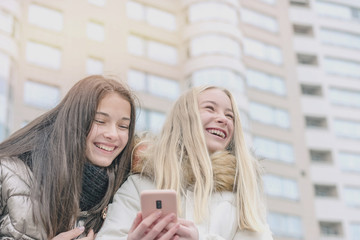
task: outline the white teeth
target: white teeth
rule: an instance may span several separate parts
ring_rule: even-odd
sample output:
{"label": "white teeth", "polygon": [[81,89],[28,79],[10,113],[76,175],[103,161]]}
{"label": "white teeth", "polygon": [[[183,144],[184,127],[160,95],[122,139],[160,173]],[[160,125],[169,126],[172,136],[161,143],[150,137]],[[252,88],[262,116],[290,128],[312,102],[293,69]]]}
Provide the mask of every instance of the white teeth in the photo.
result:
{"label": "white teeth", "polygon": [[109,152],[114,150],[115,147],[110,147],[103,145],[96,145],[97,147],[104,150],[109,151]]}
{"label": "white teeth", "polygon": [[207,131],[210,133],[218,136],[219,136],[223,138],[225,138],[225,134],[221,131],[213,129],[211,129]]}

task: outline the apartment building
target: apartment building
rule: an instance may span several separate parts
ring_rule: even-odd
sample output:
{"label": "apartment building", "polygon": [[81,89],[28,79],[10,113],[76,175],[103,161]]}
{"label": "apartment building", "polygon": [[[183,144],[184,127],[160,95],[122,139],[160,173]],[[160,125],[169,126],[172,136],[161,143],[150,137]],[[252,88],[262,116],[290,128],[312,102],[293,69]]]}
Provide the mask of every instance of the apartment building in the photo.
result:
{"label": "apartment building", "polygon": [[75,1],[65,0],[5,0],[0,2],[0,140],[26,124],[37,116],[56,105],[75,82],[90,74],[110,74],[120,76],[137,94],[140,102],[136,127],[138,131],[147,130],[158,132],[173,102],[184,91],[192,86],[207,84],[219,85],[230,89],[236,97],[245,131],[247,143],[261,159],[266,171],[263,177],[268,209],[268,221],[276,240],[304,239],[308,240],[319,239],[323,240],[360,239],[360,151],[358,146],[360,139],[360,0],[79,0]]}

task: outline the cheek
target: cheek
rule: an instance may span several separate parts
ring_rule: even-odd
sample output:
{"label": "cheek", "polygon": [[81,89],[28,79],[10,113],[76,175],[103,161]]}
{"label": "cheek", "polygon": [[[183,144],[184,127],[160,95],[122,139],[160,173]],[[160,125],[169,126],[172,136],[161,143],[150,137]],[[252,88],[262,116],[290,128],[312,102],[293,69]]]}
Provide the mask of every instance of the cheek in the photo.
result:
{"label": "cheek", "polygon": [[86,145],[91,144],[92,140],[94,140],[97,134],[97,126],[94,124],[92,124],[90,131],[87,136],[86,141]]}
{"label": "cheek", "polygon": [[204,126],[205,126],[210,117],[207,113],[200,113],[200,119],[203,127]]}
{"label": "cheek", "polygon": [[229,126],[229,132],[232,139],[234,131],[234,126],[232,122]]}
{"label": "cheek", "polygon": [[121,143],[122,141],[124,148],[128,142],[129,138],[129,132],[121,132],[119,135],[120,140],[121,138]]}

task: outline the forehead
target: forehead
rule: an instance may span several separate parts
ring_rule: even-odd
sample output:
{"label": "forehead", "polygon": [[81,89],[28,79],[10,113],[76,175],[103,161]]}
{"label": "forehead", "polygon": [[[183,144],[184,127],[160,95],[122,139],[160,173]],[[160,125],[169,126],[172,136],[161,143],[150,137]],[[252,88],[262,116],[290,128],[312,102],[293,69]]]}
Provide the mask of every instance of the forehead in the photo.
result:
{"label": "forehead", "polygon": [[231,103],[230,99],[226,93],[222,90],[214,88],[210,89],[208,89],[204,91],[199,94],[198,99],[199,103],[210,101],[214,102],[218,104],[225,105],[229,108],[231,108]]}
{"label": "forehead", "polygon": [[130,102],[120,94],[116,92],[109,92],[111,93],[107,93],[102,99],[101,98],[98,105],[98,109],[104,107],[106,107],[110,105],[112,105],[110,106],[122,103],[120,104],[130,105]]}

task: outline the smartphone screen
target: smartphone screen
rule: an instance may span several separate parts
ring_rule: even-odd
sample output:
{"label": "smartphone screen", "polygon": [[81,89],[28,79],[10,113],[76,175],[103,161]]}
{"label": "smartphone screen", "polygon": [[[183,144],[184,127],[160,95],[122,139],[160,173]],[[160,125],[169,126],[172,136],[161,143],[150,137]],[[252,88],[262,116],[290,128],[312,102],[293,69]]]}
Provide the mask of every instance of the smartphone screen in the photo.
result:
{"label": "smartphone screen", "polygon": [[174,213],[176,217],[177,215],[177,209],[176,192],[173,190],[146,190],[142,192],[141,193],[141,207],[143,218],[145,218],[152,213],[157,210],[161,210],[163,216],[167,215],[170,213]]}

